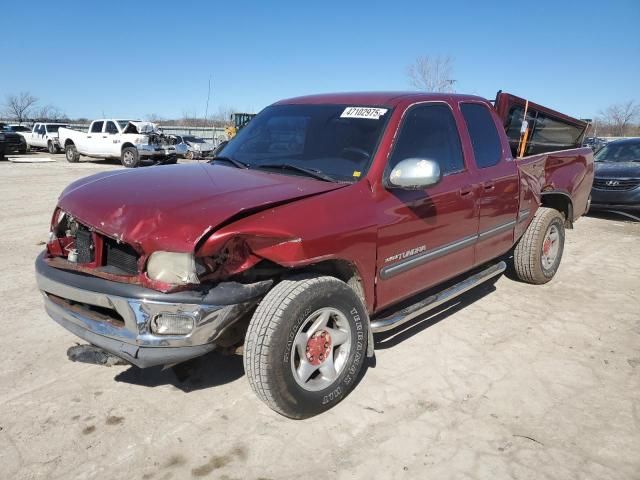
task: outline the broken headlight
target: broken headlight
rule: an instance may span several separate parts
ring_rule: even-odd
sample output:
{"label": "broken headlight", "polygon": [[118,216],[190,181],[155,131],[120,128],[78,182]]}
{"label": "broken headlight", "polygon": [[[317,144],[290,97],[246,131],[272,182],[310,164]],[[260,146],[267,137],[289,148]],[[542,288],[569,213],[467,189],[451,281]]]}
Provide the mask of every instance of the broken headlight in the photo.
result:
{"label": "broken headlight", "polygon": [[152,253],[147,263],[147,274],[149,278],[159,281],[175,285],[198,284],[199,282],[198,273],[204,270],[202,266],[196,263],[194,255],[190,253],[180,253],[160,251]]}

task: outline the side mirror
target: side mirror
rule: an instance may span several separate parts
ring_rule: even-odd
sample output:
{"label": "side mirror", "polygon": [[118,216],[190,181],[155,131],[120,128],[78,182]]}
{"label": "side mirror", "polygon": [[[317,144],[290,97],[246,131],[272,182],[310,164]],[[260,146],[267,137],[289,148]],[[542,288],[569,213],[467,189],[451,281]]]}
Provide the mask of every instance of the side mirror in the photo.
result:
{"label": "side mirror", "polygon": [[410,190],[416,190],[425,188],[436,184],[440,181],[442,177],[439,165],[436,161],[428,159],[413,158],[409,158],[399,162],[392,170],[388,179],[388,183],[391,188],[398,188]]}

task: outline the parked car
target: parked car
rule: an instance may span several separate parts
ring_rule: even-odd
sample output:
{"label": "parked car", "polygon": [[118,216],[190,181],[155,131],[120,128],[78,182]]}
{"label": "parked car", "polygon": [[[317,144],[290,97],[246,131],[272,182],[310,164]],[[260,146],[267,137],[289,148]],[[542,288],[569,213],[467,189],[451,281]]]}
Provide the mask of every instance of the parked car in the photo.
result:
{"label": "parked car", "polygon": [[119,159],[124,167],[133,168],[146,161],[154,161],[158,163],[176,163],[176,150],[167,137],[158,129],[157,125],[149,122],[115,119],[100,119],[92,121],[86,133],[66,128],[59,128],[59,142],[65,151],[66,159],[70,162],[78,162],[81,155],[97,158]]}
{"label": "parked car", "polygon": [[176,141],[176,145],[186,145],[186,151],[184,154],[184,158],[190,159],[197,159],[205,157],[209,155],[214,151],[215,145],[206,141],[205,139],[199,137],[188,135],[175,135]]}
{"label": "parked car", "polygon": [[24,125],[14,124],[10,124],[5,126],[5,129],[8,131],[24,134],[32,132],[30,128]]}
{"label": "parked car", "polygon": [[9,127],[2,123],[0,123],[0,159],[4,159],[4,156],[8,154],[17,153],[24,154],[27,150],[27,145],[23,136],[13,130]]}
{"label": "parked car", "polygon": [[60,196],[53,215],[47,248],[36,260],[36,274],[47,312],[58,323],[94,346],[103,357],[116,356],[140,367],[175,364],[215,349],[243,346],[246,376],[257,396],[275,411],[292,418],[308,417],[333,407],[355,386],[366,357],[374,355],[373,333],[391,330],[506,270],[505,255],[512,251],[517,278],[537,285],[552,280],[563,256],[565,232],[585,212],[593,178],[593,154],[587,147],[513,159],[501,119],[490,102],[477,96],[409,92],[312,95],[279,102],[262,111],[209,163],[185,164],[169,169],[98,174],[72,183]]}
{"label": "parked car", "polygon": [[61,149],[59,141],[59,129],[69,125],[62,123],[55,123],[39,122],[34,124],[30,133],[23,133],[29,148],[45,148],[49,153],[53,154],[58,153]]}
{"label": "parked car", "polygon": [[607,144],[607,140],[602,138],[594,137],[589,137],[584,140],[583,146],[591,148],[594,152],[598,152],[601,148]]}
{"label": "parked car", "polygon": [[591,209],[596,210],[608,209],[613,210],[631,210],[640,211],[640,137],[609,141],[595,156],[595,175],[591,197]]}

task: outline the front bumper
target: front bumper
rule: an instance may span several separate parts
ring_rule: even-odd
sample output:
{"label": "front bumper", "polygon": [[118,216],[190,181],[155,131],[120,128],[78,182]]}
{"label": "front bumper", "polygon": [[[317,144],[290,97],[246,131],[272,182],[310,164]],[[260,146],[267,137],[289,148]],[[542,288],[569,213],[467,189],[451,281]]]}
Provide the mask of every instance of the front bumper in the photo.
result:
{"label": "front bumper", "polygon": [[171,146],[163,146],[147,144],[141,144],[136,146],[139,154],[140,158],[150,158],[167,157],[176,156],[176,151],[175,147]]}
{"label": "front bumper", "polygon": [[640,210],[640,186],[629,190],[602,190],[593,188],[591,194],[591,209],[596,210],[604,209],[637,211]]}
{"label": "front bumper", "polygon": [[[270,280],[247,285],[230,282],[221,283],[207,291],[188,291],[165,294],[136,285],[124,284],[51,267],[46,263],[43,252],[36,260],[36,276],[38,287],[45,298],[45,308],[50,317],[65,328],[84,340],[142,368],[158,365],[178,363],[211,351],[215,346],[215,341],[230,326],[251,311],[272,285]],[[162,313],[187,314],[193,318],[195,326],[189,335],[157,335],[152,333],[150,326],[155,316]]]}

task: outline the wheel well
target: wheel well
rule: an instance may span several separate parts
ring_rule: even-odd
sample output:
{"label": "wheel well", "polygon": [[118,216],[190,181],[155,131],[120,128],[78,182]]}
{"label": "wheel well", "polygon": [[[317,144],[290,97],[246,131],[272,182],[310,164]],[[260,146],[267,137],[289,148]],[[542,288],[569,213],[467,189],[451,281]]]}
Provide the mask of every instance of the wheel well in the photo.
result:
{"label": "wheel well", "polygon": [[353,264],[345,260],[328,260],[307,266],[302,269],[307,272],[316,272],[320,274],[333,276],[347,283],[355,292],[366,306],[366,300],[364,292],[364,288],[361,277],[356,266]]}
{"label": "wheel well", "polygon": [[548,193],[543,193],[541,199],[541,206],[555,209],[563,213],[565,220],[565,227],[570,229],[573,228],[573,207],[572,202],[569,196],[563,193],[557,192],[550,192]]}
{"label": "wheel well", "polygon": [[122,145],[121,152],[124,148],[131,147],[135,148],[135,147],[132,143],[128,142]]}
{"label": "wheel well", "polygon": [[65,148],[70,145],[74,145],[74,142],[72,140],[68,139],[67,139],[64,144]]}

